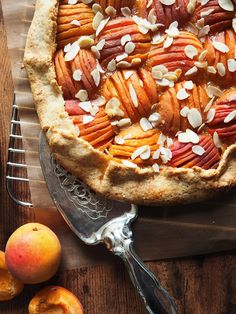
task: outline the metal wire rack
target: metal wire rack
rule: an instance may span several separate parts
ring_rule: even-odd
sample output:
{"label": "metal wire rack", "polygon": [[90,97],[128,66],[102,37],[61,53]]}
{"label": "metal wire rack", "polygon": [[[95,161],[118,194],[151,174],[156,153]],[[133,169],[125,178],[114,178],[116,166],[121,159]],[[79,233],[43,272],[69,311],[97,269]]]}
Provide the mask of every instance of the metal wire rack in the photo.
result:
{"label": "metal wire rack", "polygon": [[14,98],[12,108],[12,112],[10,128],[10,136],[8,152],[8,157],[6,173],[6,185],[8,193],[12,200],[16,202],[18,205],[25,206],[32,206],[29,195],[30,195],[29,190],[29,180],[27,176],[27,165],[25,161],[25,151],[23,145],[23,138],[21,132],[19,113],[19,109],[15,102],[15,96]]}

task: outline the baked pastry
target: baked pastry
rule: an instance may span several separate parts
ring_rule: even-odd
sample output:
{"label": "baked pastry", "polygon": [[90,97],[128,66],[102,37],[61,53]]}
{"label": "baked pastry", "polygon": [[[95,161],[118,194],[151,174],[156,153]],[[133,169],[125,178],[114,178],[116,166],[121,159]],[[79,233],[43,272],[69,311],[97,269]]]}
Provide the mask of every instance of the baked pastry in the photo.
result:
{"label": "baked pastry", "polygon": [[202,0],[198,3],[194,0],[120,0],[115,1],[95,0],[37,0],[34,18],[28,34],[24,62],[31,85],[37,111],[42,128],[45,132],[51,149],[59,163],[69,171],[79,177],[95,191],[111,198],[142,204],[172,204],[189,202],[203,199],[212,195],[218,190],[236,185],[236,159],[234,154],[236,147],[236,69],[235,50],[236,34],[235,5],[229,0]]}

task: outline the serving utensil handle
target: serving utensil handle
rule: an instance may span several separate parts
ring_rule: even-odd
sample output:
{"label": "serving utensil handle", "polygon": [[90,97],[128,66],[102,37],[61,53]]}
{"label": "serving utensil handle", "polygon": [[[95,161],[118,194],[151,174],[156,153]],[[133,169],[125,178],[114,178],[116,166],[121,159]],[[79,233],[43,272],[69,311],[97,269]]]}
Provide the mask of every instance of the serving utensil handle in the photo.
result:
{"label": "serving utensil handle", "polygon": [[169,294],[161,285],[155,276],[145,265],[135,252],[133,246],[132,233],[128,225],[123,226],[116,223],[117,224],[110,224],[109,227],[104,230],[104,241],[109,249],[116,255],[122,258],[128,270],[131,279],[133,283],[143,300],[145,304],[148,313],[153,314],[177,314],[177,308],[172,297]]}

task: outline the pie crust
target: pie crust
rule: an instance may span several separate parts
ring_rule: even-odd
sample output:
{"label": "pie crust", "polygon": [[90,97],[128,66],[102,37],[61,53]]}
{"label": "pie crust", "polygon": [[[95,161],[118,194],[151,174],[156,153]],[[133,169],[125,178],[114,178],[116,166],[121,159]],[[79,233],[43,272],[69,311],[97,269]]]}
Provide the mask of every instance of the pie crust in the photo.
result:
{"label": "pie crust", "polygon": [[187,168],[177,168],[166,166],[158,173],[154,172],[152,167],[129,167],[117,162],[109,156],[92,147],[89,143],[78,137],[76,129],[64,108],[64,101],[61,89],[57,83],[54,65],[54,56],[56,49],[56,40],[58,1],[54,0],[37,0],[34,17],[29,32],[25,49],[24,64],[26,68],[31,86],[36,108],[42,128],[45,132],[51,149],[59,163],[69,171],[81,179],[93,190],[109,198],[140,204],[164,205],[190,202],[202,200],[213,195],[218,191],[236,185],[236,167],[235,144],[228,146],[221,157],[219,165],[216,169],[205,170],[199,167]]}

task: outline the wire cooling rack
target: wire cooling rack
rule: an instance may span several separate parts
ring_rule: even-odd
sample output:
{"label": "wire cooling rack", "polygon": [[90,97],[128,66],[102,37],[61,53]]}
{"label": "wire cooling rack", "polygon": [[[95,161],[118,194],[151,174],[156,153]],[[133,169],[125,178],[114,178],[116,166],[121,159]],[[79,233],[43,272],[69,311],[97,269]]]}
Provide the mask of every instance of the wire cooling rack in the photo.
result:
{"label": "wire cooling rack", "polygon": [[30,201],[30,196],[29,180],[27,174],[27,165],[25,161],[25,151],[23,145],[23,137],[21,133],[21,128],[20,124],[19,111],[18,107],[15,102],[15,96],[14,98],[12,108],[12,112],[10,128],[10,137],[8,151],[8,157],[6,173],[6,185],[8,193],[12,200],[16,202],[18,205],[25,206],[32,206],[32,203]]}

